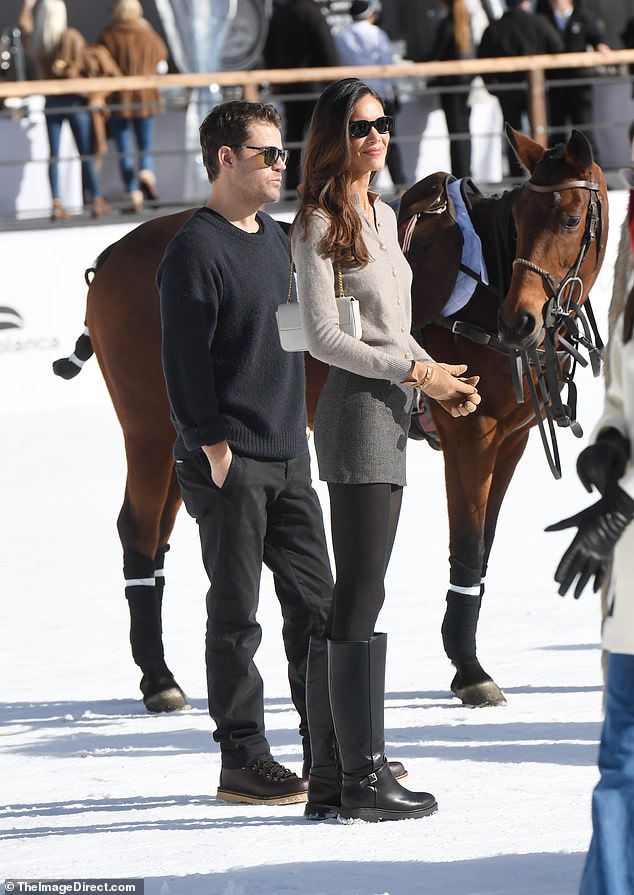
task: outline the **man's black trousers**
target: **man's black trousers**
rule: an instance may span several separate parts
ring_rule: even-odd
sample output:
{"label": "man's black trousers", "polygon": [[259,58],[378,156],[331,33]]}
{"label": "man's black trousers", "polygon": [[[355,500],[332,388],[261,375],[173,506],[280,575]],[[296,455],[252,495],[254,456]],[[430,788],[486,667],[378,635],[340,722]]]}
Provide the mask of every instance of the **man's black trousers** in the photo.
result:
{"label": "man's black trousers", "polygon": [[253,658],[261,640],[261,628],[256,619],[262,563],[272,571],[283,618],[283,639],[288,665],[291,696],[300,717],[300,735],[308,737],[305,698],[306,662],[310,635],[322,636],[332,596],[333,586],[320,504],[311,483],[309,454],[286,461],[258,460],[234,455],[226,481],[220,490],[212,483],[208,461],[202,451],[198,458],[177,462],[177,476],[187,510],[198,522],[204,565],[211,584],[207,596],[206,658],[209,710],[216,724],[214,739],[220,743],[223,767],[238,768],[271,754],[264,730],[263,685]]}

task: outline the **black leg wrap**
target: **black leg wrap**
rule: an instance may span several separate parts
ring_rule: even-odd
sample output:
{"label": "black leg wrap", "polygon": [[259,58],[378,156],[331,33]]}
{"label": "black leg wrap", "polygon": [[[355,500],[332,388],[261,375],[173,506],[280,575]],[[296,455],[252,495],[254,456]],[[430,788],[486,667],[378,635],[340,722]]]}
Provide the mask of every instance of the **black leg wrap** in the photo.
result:
{"label": "black leg wrap", "polygon": [[141,667],[150,664],[158,665],[163,662],[163,650],[160,613],[156,591],[154,574],[155,570],[155,558],[145,556],[132,548],[124,551],[124,576],[126,580],[125,591],[129,606],[131,623],[130,630],[130,640],[134,661]]}
{"label": "black leg wrap", "polygon": [[155,557],[154,566],[156,597],[159,615],[159,619],[162,633],[162,605],[165,583],[164,567],[165,555],[170,550],[169,543],[158,551]]}
{"label": "black leg wrap", "polygon": [[447,594],[447,607],[442,626],[443,645],[457,672],[451,683],[451,689],[465,705],[480,706],[495,706],[507,704],[504,694],[481,665],[476,654],[476,633],[484,585],[481,585],[479,595],[462,594],[450,589]]}
{"label": "black leg wrap", "polygon": [[186,698],[165,662],[162,638],[161,603],[163,588],[163,576],[154,577],[156,569],[161,569],[165,552],[169,548],[163,548],[154,559],[131,549],[124,551],[124,573],[126,580],[126,594],[130,611],[130,641],[134,660],[143,673],[140,685],[146,707],[151,712],[167,712],[189,708]]}
{"label": "black leg wrap", "polygon": [[477,595],[465,595],[452,590],[448,591],[446,599],[447,606],[441,630],[445,652],[450,659],[458,659],[476,655],[476,633],[481,604],[483,587],[481,587],[481,593]]}
{"label": "black leg wrap", "polygon": [[471,588],[475,586],[479,586],[484,577],[480,566],[475,556],[474,558],[475,562],[474,566],[469,566],[462,562],[453,555],[450,555],[449,559],[450,569],[450,587],[456,587]]}

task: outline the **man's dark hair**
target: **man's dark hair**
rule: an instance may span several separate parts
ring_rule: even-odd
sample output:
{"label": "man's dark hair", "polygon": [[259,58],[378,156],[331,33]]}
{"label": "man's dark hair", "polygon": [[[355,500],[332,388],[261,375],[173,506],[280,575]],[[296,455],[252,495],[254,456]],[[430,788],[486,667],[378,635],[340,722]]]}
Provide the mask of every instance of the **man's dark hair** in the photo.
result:
{"label": "man's dark hair", "polygon": [[254,121],[260,121],[281,129],[281,117],[274,105],[237,100],[221,104],[213,108],[205,118],[199,129],[202,158],[210,183],[216,179],[219,173],[218,150],[221,146],[238,146],[245,143],[248,137],[249,128]]}

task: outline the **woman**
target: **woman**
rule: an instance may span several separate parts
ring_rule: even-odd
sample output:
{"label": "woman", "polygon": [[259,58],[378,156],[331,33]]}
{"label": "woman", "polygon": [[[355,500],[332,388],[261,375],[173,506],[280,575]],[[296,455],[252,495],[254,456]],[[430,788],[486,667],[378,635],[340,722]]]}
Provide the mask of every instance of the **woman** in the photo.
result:
{"label": "woman", "polygon": [[[108,101],[112,111],[107,125],[109,133],[116,143],[119,159],[120,170],[126,193],[126,204],[123,209],[134,213],[142,210],[144,197],[156,200],[158,196],[152,156],[154,117],[160,110],[160,95],[156,87],[120,91],[111,95]],[[167,47],[159,35],[143,17],[143,10],[139,0],[117,0],[112,11],[112,22],[98,40],[107,48],[124,75],[136,76],[167,72]],[[130,126],[133,132],[138,153],[138,176],[136,172]]]}
{"label": "woman", "polygon": [[[353,77],[332,84],[319,96],[310,125],[303,163],[305,175],[291,240],[302,313],[310,354],[331,365],[315,418],[315,443],[321,478],[329,483],[333,545],[337,574],[325,645],[312,640],[307,675],[307,701],[312,755],[306,816],[318,819],[335,815],[372,821],[420,817],[437,810],[433,795],[409,792],[394,780],[384,756],[383,706],[386,635],[373,632],[384,598],[384,578],[396,531],[405,479],[405,453],[414,386],[418,386],[456,417],[474,412],[480,399],[475,386],[479,378],[457,379],[467,368],[435,363],[410,335],[410,269],[398,246],[395,214],[368,187],[384,164],[392,122],[377,92]],[[359,341],[339,330],[335,294],[338,268],[343,272],[344,292],[359,299],[363,332]]]}
{"label": "woman", "polygon": [[[59,181],[59,157],[61,132],[64,121],[69,123],[81,161],[83,201],[91,206],[93,216],[99,217],[110,211],[102,196],[92,153],[92,123],[87,98],[77,94],[47,95],[45,106],[46,124],[50,150],[49,177],[53,201],[52,220],[62,220],[70,217],[61,200]],[[63,0],[41,0],[36,13],[33,37],[33,48],[41,79],[76,78],[84,74],[86,41],[76,29],[67,27],[67,10]],[[29,7],[25,7],[21,21],[28,28]]]}

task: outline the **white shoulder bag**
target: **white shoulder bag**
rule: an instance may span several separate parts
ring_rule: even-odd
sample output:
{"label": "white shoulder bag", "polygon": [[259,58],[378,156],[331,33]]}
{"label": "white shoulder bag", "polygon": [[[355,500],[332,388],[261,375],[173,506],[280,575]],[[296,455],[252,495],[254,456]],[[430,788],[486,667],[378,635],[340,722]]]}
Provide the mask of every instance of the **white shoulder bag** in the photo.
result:
{"label": "white shoulder bag", "polygon": [[[299,302],[292,302],[292,286],[294,267],[294,263],[291,259],[288,295],[285,303],[279,305],[276,312],[276,316],[281,346],[286,352],[307,351],[307,340],[302,324]],[[337,264],[338,292],[336,299],[339,316],[339,325],[342,331],[356,339],[361,339],[362,332],[359,303],[354,297],[344,295],[342,270]]]}

